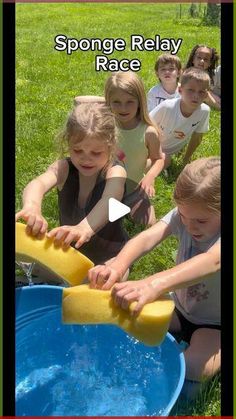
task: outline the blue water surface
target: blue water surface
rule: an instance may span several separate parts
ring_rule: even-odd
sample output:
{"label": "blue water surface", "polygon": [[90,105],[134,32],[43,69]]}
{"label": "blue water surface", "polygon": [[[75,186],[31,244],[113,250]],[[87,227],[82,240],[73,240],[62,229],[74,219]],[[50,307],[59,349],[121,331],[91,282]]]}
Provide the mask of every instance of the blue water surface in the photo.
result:
{"label": "blue water surface", "polygon": [[[180,391],[184,380],[183,361],[176,343],[169,333],[160,347],[148,347],[129,336],[117,327],[109,325],[89,326],[79,326],[63,325],[61,321],[61,303],[52,305],[51,309],[45,309],[43,299],[35,305],[39,308],[33,311],[28,307],[24,315],[24,306],[16,307],[19,313],[17,325],[16,340],[16,416],[159,416],[168,414]],[[28,295],[33,298],[33,293]]]}

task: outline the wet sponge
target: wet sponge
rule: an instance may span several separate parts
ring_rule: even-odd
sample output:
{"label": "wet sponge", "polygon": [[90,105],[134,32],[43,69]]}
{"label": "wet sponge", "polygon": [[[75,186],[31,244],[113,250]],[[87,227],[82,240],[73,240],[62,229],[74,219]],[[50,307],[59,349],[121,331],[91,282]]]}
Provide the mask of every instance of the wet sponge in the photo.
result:
{"label": "wet sponge", "polygon": [[[113,324],[118,326],[128,333],[147,345],[152,346],[161,344],[167,332],[168,328],[174,308],[174,303],[170,297],[166,296],[144,306],[138,317],[131,316],[130,312],[124,310],[116,306],[111,297],[110,291],[106,291],[95,289],[91,289],[87,284],[63,289],[63,301],[62,306],[63,322],[70,324]],[[131,308],[137,303],[132,303]]]}
{"label": "wet sponge", "polygon": [[55,245],[53,239],[50,239],[45,236],[41,239],[32,236],[26,233],[26,225],[16,222],[16,258],[21,261],[28,262],[36,262],[54,273],[72,286],[81,284],[87,275],[88,270],[94,266],[92,262],[85,256],[78,251],[71,247],[64,249],[61,247]]}

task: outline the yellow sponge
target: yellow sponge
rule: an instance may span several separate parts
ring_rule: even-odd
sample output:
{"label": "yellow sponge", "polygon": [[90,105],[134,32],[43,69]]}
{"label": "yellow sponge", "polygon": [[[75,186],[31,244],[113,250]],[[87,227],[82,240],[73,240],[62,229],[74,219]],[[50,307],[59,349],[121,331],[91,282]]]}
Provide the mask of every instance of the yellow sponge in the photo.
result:
{"label": "yellow sponge", "polygon": [[40,239],[26,233],[26,225],[16,222],[16,258],[21,261],[30,262],[34,261],[45,267],[67,282],[71,285],[79,285],[85,278],[89,269],[93,267],[94,265],[88,258],[78,251],[71,247],[64,249],[60,246],[56,246],[53,240],[46,237]]}
{"label": "yellow sponge", "polygon": [[[63,289],[63,297],[62,310],[64,323],[75,324],[113,324],[118,326],[128,333],[147,345],[152,346],[159,345],[166,335],[174,308],[174,303],[170,297],[166,296],[159,299],[155,302],[145,305],[137,318],[131,316],[130,312],[117,307],[113,301],[110,291],[104,291],[96,289],[91,289],[87,284]],[[132,303],[131,308],[137,303]]]}

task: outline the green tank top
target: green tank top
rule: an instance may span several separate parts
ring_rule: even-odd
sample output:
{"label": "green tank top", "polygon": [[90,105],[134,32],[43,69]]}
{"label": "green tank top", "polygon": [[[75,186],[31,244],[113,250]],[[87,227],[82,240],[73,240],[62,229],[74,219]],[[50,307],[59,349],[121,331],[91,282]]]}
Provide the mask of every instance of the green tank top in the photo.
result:
{"label": "green tank top", "polygon": [[119,128],[119,148],[125,153],[124,162],[127,173],[127,177],[137,183],[142,179],[145,171],[148,154],[148,150],[145,144],[145,134],[147,127],[147,125],[141,122],[140,122],[136,128],[128,130],[126,130]]}

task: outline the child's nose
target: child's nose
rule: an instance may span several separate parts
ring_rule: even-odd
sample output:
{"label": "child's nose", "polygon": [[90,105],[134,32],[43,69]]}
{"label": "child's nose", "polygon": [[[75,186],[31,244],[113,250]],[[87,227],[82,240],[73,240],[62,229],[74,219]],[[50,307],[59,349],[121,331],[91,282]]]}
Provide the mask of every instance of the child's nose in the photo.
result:
{"label": "child's nose", "polygon": [[189,220],[187,224],[189,231],[192,233],[196,232],[197,228],[196,230],[196,222],[193,220]]}
{"label": "child's nose", "polygon": [[199,94],[198,92],[194,92],[193,94],[193,98],[194,100],[198,100],[200,95]]}

